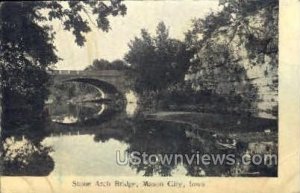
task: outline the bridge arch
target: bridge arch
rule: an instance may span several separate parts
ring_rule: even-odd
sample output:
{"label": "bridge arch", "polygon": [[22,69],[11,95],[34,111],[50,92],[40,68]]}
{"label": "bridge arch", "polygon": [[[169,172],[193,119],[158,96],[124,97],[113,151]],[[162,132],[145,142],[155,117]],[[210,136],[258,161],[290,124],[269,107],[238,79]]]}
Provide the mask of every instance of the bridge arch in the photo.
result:
{"label": "bridge arch", "polygon": [[125,103],[126,103],[126,97],[113,85],[107,82],[98,79],[92,78],[73,78],[65,80],[64,80],[59,83],[69,83],[74,82],[87,84],[92,86],[96,88],[102,95],[102,99],[98,99],[94,101],[93,100],[89,101],[84,101],[86,102],[95,103],[99,103],[101,100],[101,104],[105,100],[109,100],[108,103],[105,103],[106,108],[104,108],[103,104],[102,104],[102,108],[96,115],[85,120],[80,122],[70,123],[66,123],[66,124],[58,122],[56,123],[67,125],[73,125],[96,124],[96,125],[106,120],[111,116],[115,114],[120,111],[123,111]]}
{"label": "bridge arch", "polygon": [[96,124],[100,123],[105,119],[113,114],[118,113],[123,111],[127,102],[125,92],[126,94],[126,89],[125,78],[124,73],[117,71],[92,71],[94,72],[78,71],[74,72],[68,71],[55,71],[52,73],[53,79],[53,85],[68,83],[81,83],[89,85],[93,87],[99,91],[102,95],[101,99],[99,99],[88,101],[83,101],[86,102],[105,103],[106,106],[105,111],[102,111],[92,118],[80,123],[76,123],[75,125],[79,124]]}
{"label": "bridge arch", "polygon": [[122,93],[113,85],[109,83],[98,79],[92,78],[73,78],[65,80],[62,82],[74,82],[85,83],[93,86],[97,88],[101,91],[106,95],[115,96],[117,95],[123,99],[125,99]]}

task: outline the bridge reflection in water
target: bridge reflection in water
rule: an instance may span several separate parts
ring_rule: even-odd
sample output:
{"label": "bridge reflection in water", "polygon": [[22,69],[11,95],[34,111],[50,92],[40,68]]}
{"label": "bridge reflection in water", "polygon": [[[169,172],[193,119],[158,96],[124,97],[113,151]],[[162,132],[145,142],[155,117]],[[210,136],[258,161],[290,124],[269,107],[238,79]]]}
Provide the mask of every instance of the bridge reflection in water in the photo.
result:
{"label": "bridge reflection in water", "polygon": [[[54,151],[51,155],[54,159],[55,165],[51,175],[117,175],[133,176],[137,175],[154,176],[152,175],[166,176],[180,176],[184,175],[195,176],[208,176],[235,175],[234,171],[241,168],[236,165],[205,165],[195,161],[189,163],[186,159],[179,162],[172,161],[167,163],[148,164],[144,163],[121,166],[116,162],[116,154],[119,150],[123,158],[130,153],[137,152],[156,155],[168,155],[172,154],[192,156],[196,153],[200,155],[207,154],[233,154],[238,158],[242,153],[247,151],[248,144],[239,142],[228,141],[224,136],[220,136],[216,130],[208,129],[192,123],[181,121],[178,119],[172,120],[170,115],[165,113],[169,118],[153,115],[131,117],[125,111],[117,112],[107,111],[109,107],[102,112],[101,116],[97,117],[99,121],[84,121],[80,123],[71,123],[67,124],[57,123],[52,123],[49,127],[52,134],[43,141],[43,145],[48,145],[53,147]],[[276,175],[274,168],[268,168],[261,171],[260,176]],[[212,115],[203,114],[204,119]],[[274,123],[266,121],[266,126]],[[244,172],[243,175],[247,175],[249,168]],[[184,114],[179,117],[191,117]],[[238,123],[242,124],[247,120],[243,120]],[[226,143],[233,146],[226,147]],[[101,107],[94,111],[96,113]]]}

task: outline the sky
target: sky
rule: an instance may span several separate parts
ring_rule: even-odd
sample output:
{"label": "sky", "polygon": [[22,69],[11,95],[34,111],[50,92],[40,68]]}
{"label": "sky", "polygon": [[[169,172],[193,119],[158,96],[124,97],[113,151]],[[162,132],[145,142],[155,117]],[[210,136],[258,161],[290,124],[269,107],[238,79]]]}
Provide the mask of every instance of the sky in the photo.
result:
{"label": "sky", "polygon": [[183,40],[184,36],[184,32],[191,28],[191,19],[196,18],[203,18],[212,11],[217,12],[219,0],[188,0],[174,1],[129,1],[125,0],[124,3],[127,7],[127,13],[124,17],[120,16],[114,17],[109,17],[111,29],[108,33],[102,31],[91,24],[92,31],[87,34],[86,37],[87,41],[83,47],[77,46],[74,42],[74,38],[71,32],[64,31],[62,25],[57,23],[53,26],[56,33],[55,43],[58,56],[63,59],[55,65],[56,69],[61,70],[82,70],[89,65],[96,59],[106,59],[110,61],[117,59],[123,59],[124,55],[128,52],[128,43],[136,36],[140,36],[140,30],[143,28],[147,29],[151,34],[154,34],[157,25],[160,21],[164,21],[167,27],[169,27],[169,33],[172,38]]}

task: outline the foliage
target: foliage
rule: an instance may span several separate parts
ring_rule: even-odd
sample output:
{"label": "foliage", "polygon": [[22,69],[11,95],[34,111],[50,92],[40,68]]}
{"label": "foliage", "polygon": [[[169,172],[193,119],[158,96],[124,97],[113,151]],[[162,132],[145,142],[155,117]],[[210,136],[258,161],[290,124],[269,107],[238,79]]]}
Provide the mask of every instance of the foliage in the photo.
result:
{"label": "foliage", "polygon": [[54,168],[54,163],[51,157],[48,155],[52,150],[51,148],[42,146],[43,145],[37,145],[26,139],[20,140],[16,140],[13,138],[7,138],[3,145],[3,150],[2,155],[4,168],[2,172],[3,175],[17,176],[24,175],[28,176],[37,175],[41,175],[45,176],[49,174]]}
{"label": "foliage", "polygon": [[57,19],[61,22],[65,30],[71,31],[75,37],[75,42],[81,47],[85,41],[84,35],[91,30],[90,25],[93,21],[91,15],[96,17],[97,27],[107,32],[110,28],[108,16],[124,15],[126,12],[126,7],[122,4],[120,0],[112,0],[111,2],[93,1],[71,1],[67,2],[47,1],[17,2],[0,2],[0,55],[1,83],[2,107],[1,125],[4,131],[19,129],[19,131],[24,131],[29,128],[40,129],[43,127],[44,117],[43,110],[44,102],[48,96],[48,91],[49,77],[46,71],[59,60],[55,52],[55,47],[53,43],[55,36],[51,26],[51,21]]}
{"label": "foliage", "polygon": [[133,72],[133,76],[135,77],[135,84],[134,86],[137,92],[161,90],[165,88],[169,85],[183,80],[186,71],[188,67],[189,61],[190,53],[186,51],[186,45],[178,40],[169,37],[169,31],[163,22],[158,24],[155,37],[153,37],[144,29],[141,30],[141,37],[137,37],[129,43],[129,47],[130,51],[126,54],[125,59],[130,65]]}
{"label": "foliage", "polygon": [[84,70],[89,71],[95,71],[100,70],[98,71],[105,70],[127,70],[129,68],[127,64],[122,60],[120,60],[118,59],[111,62],[107,61],[109,60],[101,59],[97,59],[93,61],[93,64],[85,68],[87,69]]}
{"label": "foliage", "polygon": [[[112,0],[107,2],[99,1],[69,1],[67,8],[62,4],[58,2],[52,1],[47,3],[43,3],[42,6],[47,9],[49,9],[48,18],[50,21],[54,19],[58,19],[62,21],[65,30],[71,31],[74,35],[76,39],[76,43],[81,46],[83,45],[86,40],[83,34],[89,32],[91,29],[89,25],[91,23],[95,25],[95,22],[98,28],[106,32],[108,32],[111,27],[108,18],[109,15],[115,16],[120,15],[124,16],[126,13],[126,6],[120,2],[122,0]],[[96,21],[91,18],[91,16],[96,17]],[[83,17],[84,13],[87,17]]]}

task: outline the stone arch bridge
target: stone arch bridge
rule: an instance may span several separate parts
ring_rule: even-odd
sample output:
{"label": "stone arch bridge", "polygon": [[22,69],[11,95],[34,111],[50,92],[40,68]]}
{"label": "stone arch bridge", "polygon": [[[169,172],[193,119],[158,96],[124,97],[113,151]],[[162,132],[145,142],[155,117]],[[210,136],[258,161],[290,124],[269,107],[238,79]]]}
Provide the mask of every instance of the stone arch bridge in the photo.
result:
{"label": "stone arch bridge", "polygon": [[123,96],[126,92],[126,78],[125,73],[124,71],[116,70],[109,70],[93,71],[89,71],[67,70],[55,70],[50,72],[50,73],[53,77],[54,84],[58,84],[66,82],[76,82],[85,83],[93,86],[102,91],[104,95],[114,95],[119,94]]}

